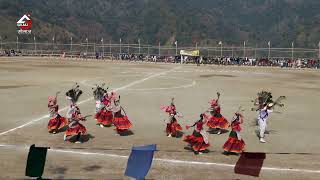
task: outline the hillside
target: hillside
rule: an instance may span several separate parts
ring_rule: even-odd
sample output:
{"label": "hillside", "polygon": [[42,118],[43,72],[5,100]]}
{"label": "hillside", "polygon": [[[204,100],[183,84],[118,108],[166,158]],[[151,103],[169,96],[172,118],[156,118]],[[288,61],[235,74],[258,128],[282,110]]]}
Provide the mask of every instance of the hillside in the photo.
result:
{"label": "hillside", "polygon": [[[126,42],[136,43],[139,37],[143,43],[155,44],[160,40],[162,44],[170,45],[177,39],[180,45],[190,45],[196,41],[203,45],[216,45],[220,40],[227,44],[241,44],[245,39],[248,44],[266,46],[268,40],[272,41],[272,47],[289,47],[292,41],[295,41],[296,46],[317,48],[320,37],[320,0],[314,0],[231,0],[227,1],[223,0],[163,0],[159,1],[153,0],[92,0],[88,1],[80,0],[56,0],[52,1],[26,0],[0,0],[0,34],[5,41],[14,41],[16,36],[16,22],[19,17],[28,12],[32,14],[33,22],[33,32],[40,41],[49,41],[54,34],[58,42],[69,42],[70,36],[74,37],[75,41],[83,41],[87,37],[98,42],[103,36],[106,40],[112,38],[114,42],[118,42],[120,37]],[[23,38],[26,42],[31,40],[32,36]]]}

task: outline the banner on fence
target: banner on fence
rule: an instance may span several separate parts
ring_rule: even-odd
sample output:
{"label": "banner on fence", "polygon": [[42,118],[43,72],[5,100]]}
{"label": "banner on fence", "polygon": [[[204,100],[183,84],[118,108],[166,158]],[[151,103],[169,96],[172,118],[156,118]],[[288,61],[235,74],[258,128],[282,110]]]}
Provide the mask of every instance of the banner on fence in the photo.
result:
{"label": "banner on fence", "polygon": [[199,50],[192,50],[194,51],[186,50],[180,50],[180,55],[189,56],[199,56],[200,53]]}

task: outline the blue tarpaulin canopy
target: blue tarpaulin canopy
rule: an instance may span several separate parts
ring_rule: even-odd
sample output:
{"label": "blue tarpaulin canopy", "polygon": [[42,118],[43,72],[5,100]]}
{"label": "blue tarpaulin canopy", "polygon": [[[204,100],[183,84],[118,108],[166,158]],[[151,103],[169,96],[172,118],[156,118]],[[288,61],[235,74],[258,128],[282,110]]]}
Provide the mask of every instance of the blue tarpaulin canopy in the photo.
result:
{"label": "blue tarpaulin canopy", "polygon": [[149,145],[134,147],[132,147],[132,150],[127,163],[127,167],[125,173],[126,176],[132,177],[138,179],[144,179],[148,172],[151,166],[153,158],[154,152],[155,150],[156,152],[156,144],[151,144],[153,145]]}

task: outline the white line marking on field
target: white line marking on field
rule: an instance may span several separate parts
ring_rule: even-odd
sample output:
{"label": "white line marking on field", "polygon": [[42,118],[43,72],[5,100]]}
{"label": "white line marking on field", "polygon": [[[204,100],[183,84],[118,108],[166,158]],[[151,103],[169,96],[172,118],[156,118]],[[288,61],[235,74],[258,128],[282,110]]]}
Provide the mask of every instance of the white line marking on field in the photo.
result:
{"label": "white line marking on field", "polygon": [[[182,85],[181,86],[177,86],[162,88],[161,87],[157,88],[148,88],[132,89],[127,89],[127,91],[144,91],[161,90],[169,90],[173,89],[188,88],[196,85],[196,81],[193,80],[191,83]],[[190,81],[190,79],[183,78],[179,78],[166,76],[160,76],[160,78],[170,79],[174,79],[181,80]],[[80,82],[82,84],[89,87],[95,87],[94,85],[90,84],[87,83],[88,80],[84,80]],[[98,78],[93,78],[95,79],[91,79],[89,80],[100,79]],[[147,76],[151,75],[153,73],[149,73]]]}
{"label": "white line marking on field", "polygon": [[[145,78],[138,80],[132,82],[124,86],[114,89],[117,91],[122,90],[135,85],[143,82],[150,79],[155,77],[160,76],[173,71],[177,69],[182,68],[180,66],[178,67],[176,67],[170,70],[165,71],[160,73],[154,74],[151,75]],[[39,121],[46,118],[49,118],[49,115],[45,115],[41,117],[40,118],[34,119],[26,123],[14,128],[8,130],[1,133],[0,132],[0,136],[7,134],[18,129],[20,129],[24,127]],[[79,105],[87,102],[93,100],[93,97],[86,99],[77,103]],[[61,112],[68,109],[67,108],[70,106],[67,106],[63,108],[58,111]]]}
{"label": "white line marking on field", "polygon": [[[167,159],[155,158],[152,160],[156,161],[168,163],[178,164],[189,165],[197,165],[216,166],[233,168],[236,166],[232,164],[220,163],[209,162],[191,161],[181,160]],[[91,152],[81,151],[67,150],[50,148],[48,151],[62,153],[80,154],[83,155],[91,155],[104,156],[116,158],[123,158],[128,159],[128,156],[122,155],[103,153]],[[317,174],[320,173],[320,170],[299,169],[289,168],[269,167],[262,167],[262,170],[269,171],[284,171],[302,173],[313,173]],[[11,148],[17,149],[18,148],[26,150],[30,149],[29,148],[28,146],[18,146],[14,145],[0,144],[0,147]]]}

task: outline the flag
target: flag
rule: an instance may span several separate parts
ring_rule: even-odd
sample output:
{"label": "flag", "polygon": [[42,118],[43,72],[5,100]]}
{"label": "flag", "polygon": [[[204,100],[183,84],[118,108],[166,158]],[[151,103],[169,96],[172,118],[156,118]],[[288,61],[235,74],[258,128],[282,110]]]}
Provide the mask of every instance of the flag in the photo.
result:
{"label": "flag", "polygon": [[34,37],[34,42],[36,39],[34,35]]}
{"label": "flag", "polygon": [[176,40],[174,44],[177,45],[177,41]]}
{"label": "flag", "polygon": [[151,144],[153,145],[148,145],[136,147],[133,147],[127,163],[127,167],[125,173],[126,176],[132,177],[136,179],[144,179],[148,172],[151,166],[153,159],[154,151],[156,151],[156,144]]}
{"label": "flag", "polygon": [[55,39],[55,37],[53,35],[52,41],[56,40]]}
{"label": "flag", "polygon": [[222,41],[221,41],[217,44],[222,45]]}
{"label": "flag", "polygon": [[292,42],[292,49],[294,46],[294,42]]}
{"label": "flag", "polygon": [[72,37],[70,38],[71,40],[72,42]]}
{"label": "flag", "polygon": [[234,172],[237,174],[241,174],[248,175],[252,176],[259,177],[260,172],[263,165],[264,159],[266,158],[266,154],[264,153],[255,153],[243,152],[238,160],[234,169]]}
{"label": "flag", "polygon": [[88,38],[86,38],[87,43],[88,42]]}
{"label": "flag", "polygon": [[269,48],[271,45],[270,40],[268,43]]}
{"label": "flag", "polygon": [[120,44],[122,41],[120,37],[120,39]]}
{"label": "flag", "polygon": [[102,37],[101,42],[103,42],[103,38]]}
{"label": "flag", "polygon": [[46,159],[47,151],[49,148],[45,147],[35,147],[34,143],[33,145],[31,145],[29,150],[26,167],[25,175],[31,177],[41,177],[43,173]]}

